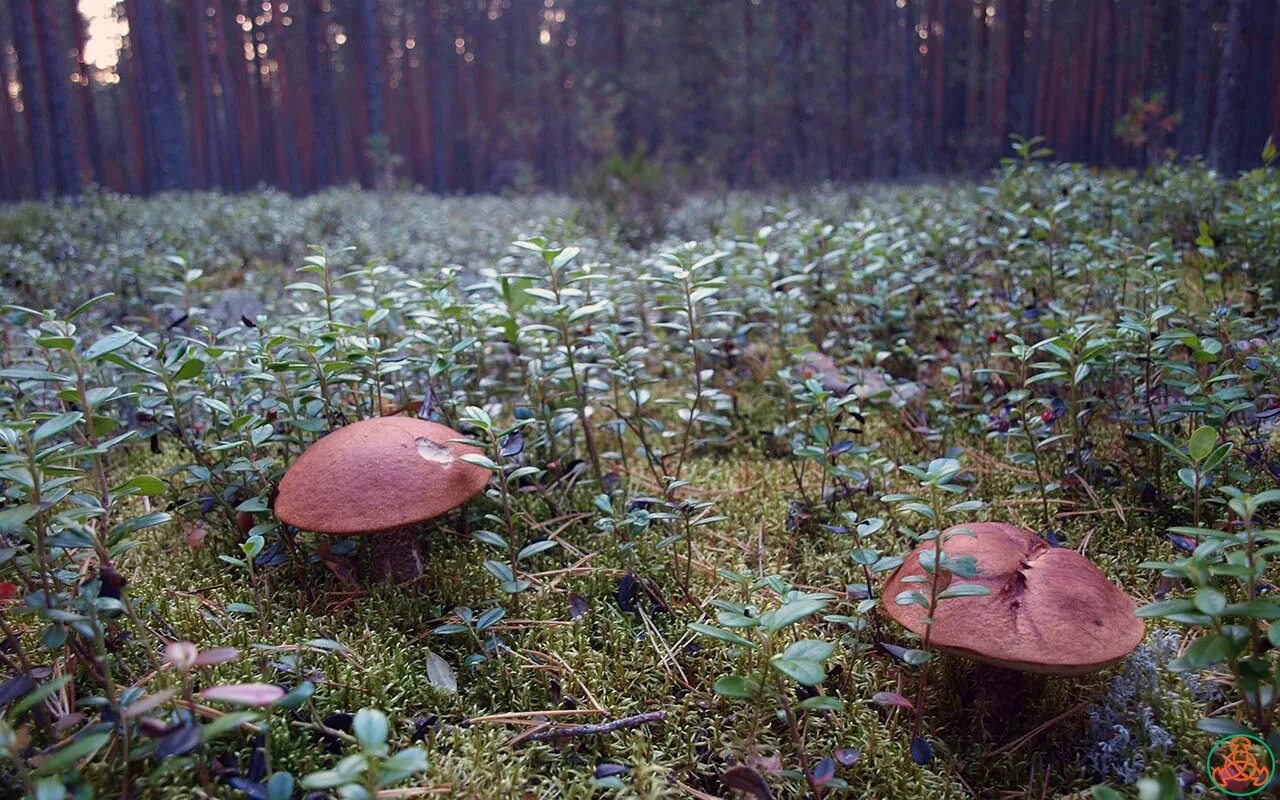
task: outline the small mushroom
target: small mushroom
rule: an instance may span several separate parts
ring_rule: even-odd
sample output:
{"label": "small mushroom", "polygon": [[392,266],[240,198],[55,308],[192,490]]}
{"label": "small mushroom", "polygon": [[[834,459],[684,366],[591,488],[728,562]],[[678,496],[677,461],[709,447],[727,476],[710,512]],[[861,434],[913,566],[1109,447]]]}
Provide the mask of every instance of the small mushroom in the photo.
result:
{"label": "small mushroom", "polygon": [[[1144,622],[1135,615],[1136,603],[1085,557],[1070,549],[1052,547],[1030,531],[1003,523],[987,522],[956,526],[943,532],[945,539],[943,550],[949,558],[974,557],[979,575],[965,578],[942,573],[942,588],[954,584],[976,584],[989,588],[991,594],[955,597],[941,601],[936,608],[930,640],[938,649],[986,664],[1017,671],[1061,675],[1077,675],[1099,670],[1124,658],[1143,640]],[[902,591],[929,585],[903,581],[910,576],[930,577],[920,564],[921,553],[934,549],[933,541],[917,546],[885,586],[885,608],[890,617],[917,634],[924,635],[926,611],[918,605],[898,605],[894,600]]]}
{"label": "small mushroom", "polygon": [[418,542],[419,524],[453,510],[484,489],[491,473],[460,459],[463,454],[480,453],[479,449],[451,441],[462,436],[447,426],[410,417],[378,417],[343,426],[312,444],[287,471],[280,484],[274,508],[279,520],[300,529],[335,536],[370,536],[370,575],[376,582],[403,582],[423,575],[422,555]]}

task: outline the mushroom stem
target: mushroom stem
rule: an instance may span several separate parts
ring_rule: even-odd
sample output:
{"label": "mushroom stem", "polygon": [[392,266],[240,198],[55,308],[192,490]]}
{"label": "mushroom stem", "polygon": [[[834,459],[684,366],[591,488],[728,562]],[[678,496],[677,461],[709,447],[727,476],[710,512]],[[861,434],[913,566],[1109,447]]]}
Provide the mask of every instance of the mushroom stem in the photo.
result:
{"label": "mushroom stem", "polygon": [[369,567],[371,581],[378,583],[400,584],[423,577],[424,571],[422,554],[419,545],[419,535],[420,527],[416,525],[408,525],[369,536]]}
{"label": "mushroom stem", "polygon": [[997,665],[980,662],[975,662],[973,671],[969,680],[974,688],[971,698],[973,711],[978,717],[983,727],[1005,738],[1009,735],[1012,724],[1023,707],[1027,694],[1027,683],[1030,676],[1024,673]]}

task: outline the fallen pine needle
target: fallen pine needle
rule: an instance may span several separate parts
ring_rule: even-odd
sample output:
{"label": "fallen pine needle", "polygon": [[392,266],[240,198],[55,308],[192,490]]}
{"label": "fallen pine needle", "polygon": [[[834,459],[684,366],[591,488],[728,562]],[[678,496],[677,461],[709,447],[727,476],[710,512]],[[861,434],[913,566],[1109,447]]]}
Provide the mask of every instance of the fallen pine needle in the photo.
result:
{"label": "fallen pine needle", "polygon": [[521,735],[511,742],[512,745],[527,741],[551,741],[555,739],[606,734],[619,730],[640,727],[648,724],[665,720],[667,711],[653,711],[601,723],[567,726],[547,730],[531,731]]}

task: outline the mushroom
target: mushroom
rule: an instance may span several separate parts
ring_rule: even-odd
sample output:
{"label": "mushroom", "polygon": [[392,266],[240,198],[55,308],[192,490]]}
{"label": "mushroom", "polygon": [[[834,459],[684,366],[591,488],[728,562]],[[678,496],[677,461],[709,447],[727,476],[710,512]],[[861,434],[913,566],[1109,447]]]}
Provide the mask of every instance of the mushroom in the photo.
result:
{"label": "mushroom", "polygon": [[[973,556],[979,574],[963,578],[943,572],[940,589],[952,584],[976,584],[990,588],[990,594],[953,597],[937,604],[929,643],[940,650],[1008,670],[1057,675],[1078,675],[1098,670],[1122,660],[1144,637],[1144,622],[1135,616],[1136,602],[1109,580],[1090,560],[1073,550],[1052,547],[1030,531],[1003,523],[989,522],[955,526],[944,532],[944,551],[949,558]],[[934,549],[933,541],[917,546],[885,586],[886,610],[893,619],[917,634],[924,635],[926,611],[917,604],[900,605],[893,601],[902,591],[928,585],[904,580],[911,576],[930,577],[920,564],[921,553]]]}
{"label": "mushroom", "polygon": [[370,576],[377,582],[403,582],[423,575],[422,555],[418,543],[419,524],[460,506],[485,488],[491,474],[485,469],[463,461],[460,456],[481,451],[454,441],[462,436],[447,426],[410,417],[376,417],[341,427],[312,444],[287,471],[280,484],[274,508],[278,520],[303,530],[334,536],[370,536]]}

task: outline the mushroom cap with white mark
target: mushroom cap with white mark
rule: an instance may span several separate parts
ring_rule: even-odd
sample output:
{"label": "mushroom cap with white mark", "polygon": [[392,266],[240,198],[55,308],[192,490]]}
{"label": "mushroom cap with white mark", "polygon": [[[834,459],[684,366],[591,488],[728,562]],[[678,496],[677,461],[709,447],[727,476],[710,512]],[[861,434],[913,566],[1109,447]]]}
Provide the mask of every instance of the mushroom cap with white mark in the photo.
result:
{"label": "mushroom cap with white mark", "polygon": [[303,530],[345,536],[371,534],[425,521],[453,510],[483,490],[491,476],[488,470],[461,460],[462,455],[481,452],[477,448],[451,441],[463,436],[447,426],[415,418],[395,416],[368,419],[339,428],[311,445],[290,467],[281,482],[273,510],[281,521]]}
{"label": "mushroom cap with white mark", "polygon": [[[1065,675],[1083,674],[1114,664],[1132,651],[1143,640],[1144,624],[1135,614],[1137,604],[1083,555],[1066,548],[1054,548],[1030,531],[1002,523],[988,522],[956,526],[944,532],[943,550],[949,559],[973,557],[979,574],[973,577],[961,577],[942,571],[940,588],[962,584],[976,584],[988,588],[991,594],[953,597],[939,602],[935,611],[930,644],[953,654],[1017,671]],[[919,604],[900,605],[895,601],[900,592],[916,590],[928,597],[930,584],[903,580],[911,576],[932,578],[919,562],[922,553],[933,550],[934,542],[925,542],[915,549],[885,585],[884,608],[890,616],[913,632],[924,635],[926,612]]]}

